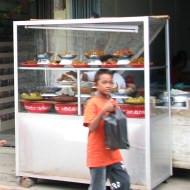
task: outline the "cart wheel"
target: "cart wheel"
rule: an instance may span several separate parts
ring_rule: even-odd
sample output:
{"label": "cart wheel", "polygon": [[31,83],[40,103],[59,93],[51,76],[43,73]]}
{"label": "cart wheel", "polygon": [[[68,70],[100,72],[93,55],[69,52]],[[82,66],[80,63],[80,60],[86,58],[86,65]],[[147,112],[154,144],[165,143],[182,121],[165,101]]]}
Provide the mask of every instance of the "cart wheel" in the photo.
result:
{"label": "cart wheel", "polygon": [[19,184],[23,187],[27,188],[32,187],[35,183],[35,179],[27,177],[20,177],[19,182]]}

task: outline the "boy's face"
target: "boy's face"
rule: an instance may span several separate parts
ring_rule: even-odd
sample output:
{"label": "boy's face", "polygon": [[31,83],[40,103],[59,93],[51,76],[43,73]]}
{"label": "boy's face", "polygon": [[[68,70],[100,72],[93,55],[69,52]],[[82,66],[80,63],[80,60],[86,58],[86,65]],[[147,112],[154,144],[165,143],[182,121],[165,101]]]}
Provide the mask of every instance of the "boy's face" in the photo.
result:
{"label": "boy's face", "polygon": [[108,74],[101,74],[99,77],[99,79],[96,83],[96,87],[99,92],[104,95],[108,95],[112,92],[113,84],[112,75]]}

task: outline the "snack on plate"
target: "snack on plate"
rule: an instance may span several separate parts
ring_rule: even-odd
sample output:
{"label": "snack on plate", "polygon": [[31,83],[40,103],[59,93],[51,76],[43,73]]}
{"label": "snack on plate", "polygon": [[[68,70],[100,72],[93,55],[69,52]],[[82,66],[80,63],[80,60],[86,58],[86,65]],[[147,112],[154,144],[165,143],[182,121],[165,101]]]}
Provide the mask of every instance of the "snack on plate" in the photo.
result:
{"label": "snack on plate", "polygon": [[60,65],[60,61],[58,60],[52,60],[54,61],[49,61],[51,62],[47,65],[50,67],[56,67],[63,66],[65,65]]}
{"label": "snack on plate", "polygon": [[144,57],[141,56],[141,57],[133,59],[130,63],[130,65],[134,66],[137,65],[143,66],[144,64]]}
{"label": "snack on plate", "polygon": [[125,48],[127,49],[122,49],[113,51],[112,54],[119,57],[132,56],[133,54],[132,50],[129,48]]}
{"label": "snack on plate", "polygon": [[77,74],[75,73],[77,72],[71,71],[64,73],[61,75],[62,76],[58,78],[57,81],[74,81],[72,82],[76,81]]}
{"label": "snack on plate", "polygon": [[19,65],[22,66],[27,66],[25,67],[29,66],[27,67],[34,66],[38,66],[37,61],[35,60],[28,60],[23,62]]}
{"label": "snack on plate", "polygon": [[78,67],[76,68],[80,67],[78,68],[83,67],[88,67],[88,64],[85,62],[78,60],[74,60],[72,63],[73,68],[74,67]]}
{"label": "snack on plate", "polygon": [[52,62],[51,60],[49,64],[52,64],[57,65],[61,62],[58,60],[52,60]]}
{"label": "snack on plate", "polygon": [[35,60],[28,60],[23,63],[27,64],[37,64],[37,61]]}
{"label": "snack on plate", "polygon": [[103,50],[88,50],[90,51],[87,51],[83,54],[88,58],[99,57],[105,54]]}
{"label": "snack on plate", "polygon": [[58,56],[61,58],[69,58],[70,59],[76,57],[76,54],[75,53],[71,51],[65,50],[65,51],[58,53]]}

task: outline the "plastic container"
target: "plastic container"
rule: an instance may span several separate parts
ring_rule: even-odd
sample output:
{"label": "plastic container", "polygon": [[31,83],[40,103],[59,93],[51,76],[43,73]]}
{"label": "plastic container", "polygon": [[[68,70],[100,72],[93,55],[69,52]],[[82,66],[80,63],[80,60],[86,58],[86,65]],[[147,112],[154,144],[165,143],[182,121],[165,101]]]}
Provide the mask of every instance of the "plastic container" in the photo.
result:
{"label": "plastic container", "polygon": [[32,102],[24,102],[23,105],[24,103],[24,107],[26,111],[34,113],[45,113],[49,112],[52,106],[50,103],[33,102]]}
{"label": "plastic container", "polygon": [[145,114],[144,105],[132,105],[120,104],[119,106],[121,110],[125,113],[128,118],[144,118],[145,116]]}
{"label": "plastic container", "polygon": [[59,103],[54,105],[56,106],[54,107],[57,113],[67,115],[76,115],[78,111],[78,105],[76,104],[61,104]]}

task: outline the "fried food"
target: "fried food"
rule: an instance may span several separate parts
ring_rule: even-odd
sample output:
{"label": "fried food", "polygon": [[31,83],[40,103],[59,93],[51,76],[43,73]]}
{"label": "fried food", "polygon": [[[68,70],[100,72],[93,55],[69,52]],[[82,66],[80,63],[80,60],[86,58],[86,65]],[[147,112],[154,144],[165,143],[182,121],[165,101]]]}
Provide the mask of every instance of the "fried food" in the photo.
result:
{"label": "fried food", "polygon": [[103,50],[91,50],[87,51],[83,54],[88,57],[93,57],[94,56],[99,57],[105,54]]}
{"label": "fried food", "polygon": [[144,57],[141,56],[141,57],[133,59],[130,63],[131,64],[139,64],[144,65]]}
{"label": "fried food", "polygon": [[122,57],[126,56],[130,56],[134,54],[133,53],[131,49],[129,48],[125,49],[122,49],[113,51],[112,54],[116,56]]}

